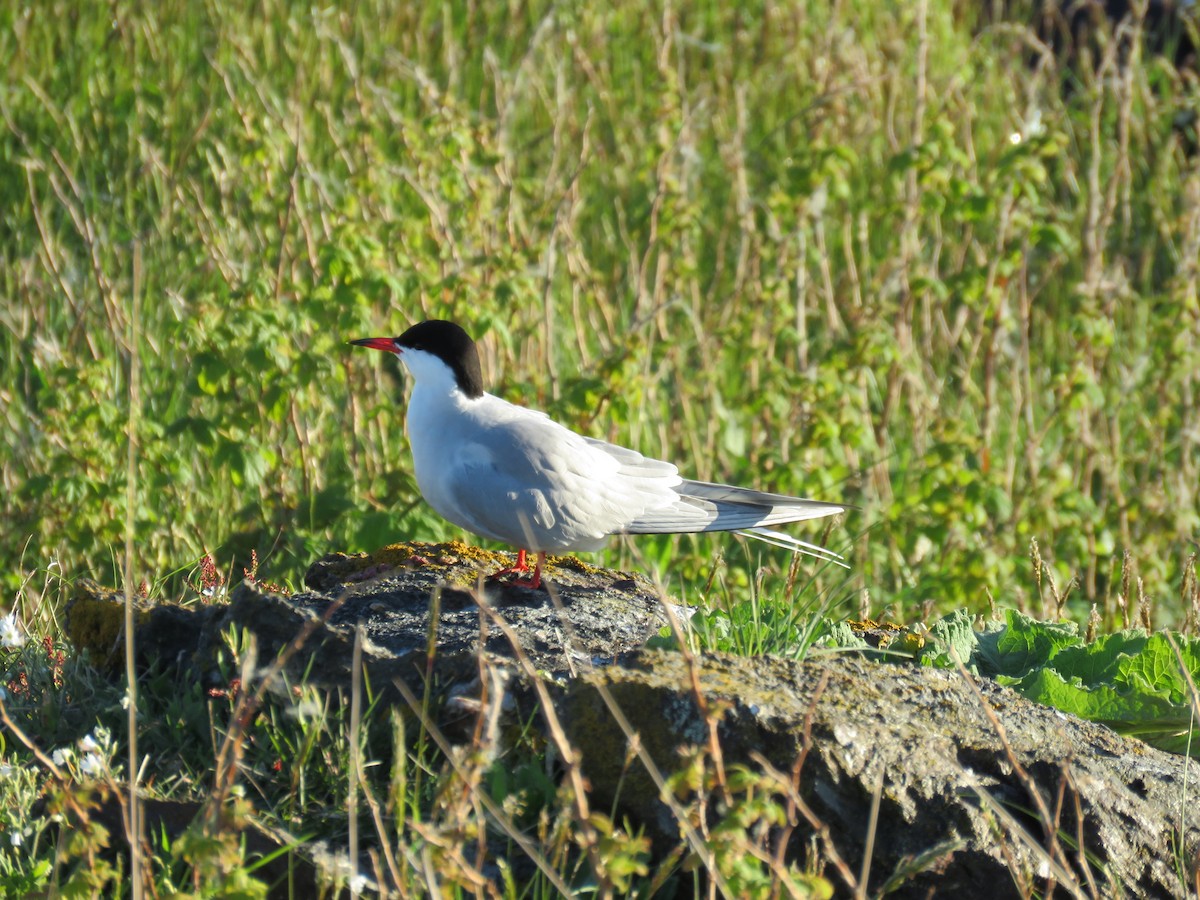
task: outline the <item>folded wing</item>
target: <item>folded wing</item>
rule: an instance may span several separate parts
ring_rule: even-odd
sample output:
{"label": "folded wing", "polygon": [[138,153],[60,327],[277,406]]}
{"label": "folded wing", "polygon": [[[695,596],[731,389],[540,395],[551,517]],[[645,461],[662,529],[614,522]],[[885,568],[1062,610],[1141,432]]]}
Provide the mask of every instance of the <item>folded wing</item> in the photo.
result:
{"label": "folded wing", "polygon": [[625,526],[626,533],[680,533],[714,531],[732,531],[825,517],[844,512],[845,506],[768,493],[721,484],[683,480],[674,489],[678,496],[672,504],[664,508],[647,511]]}
{"label": "folded wing", "polygon": [[718,484],[682,479],[674,465],[610,443],[578,435],[542,415],[532,413],[487,395],[487,415],[444,445],[447,457],[437,470],[443,481],[421,488],[442,516],[472,531],[531,550],[596,550],[613,534],[689,533],[713,531],[734,531],[799,552],[828,559],[836,555],[768,527],[842,513],[843,506]]}
{"label": "folded wing", "polygon": [[[837,562],[841,557],[837,554],[766,527],[792,522],[826,517],[844,512],[845,506],[715,483],[679,479],[663,503],[647,508],[631,518],[619,531],[630,534],[689,533],[718,531],[732,531],[801,553]],[[636,471],[644,477],[652,471],[675,476],[675,467],[663,462],[646,458],[636,452],[588,438],[588,443],[603,450],[622,463],[621,474]]]}

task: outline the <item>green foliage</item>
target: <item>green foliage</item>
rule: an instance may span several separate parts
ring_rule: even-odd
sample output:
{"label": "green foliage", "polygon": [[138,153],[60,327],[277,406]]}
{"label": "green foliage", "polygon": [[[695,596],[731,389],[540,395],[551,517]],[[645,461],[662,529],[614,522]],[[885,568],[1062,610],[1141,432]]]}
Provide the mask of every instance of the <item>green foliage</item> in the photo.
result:
{"label": "green foliage", "polygon": [[982,639],[976,634],[972,616],[965,610],[958,610],[939,619],[930,627],[925,637],[925,646],[919,651],[918,658],[921,664],[944,668],[953,667],[960,663],[968,664]]}
{"label": "green foliage", "polygon": [[[929,53],[917,52],[913,10],[700,5],[649,10],[638,4],[449,7],[444,13],[371,1],[343,11],[279,2],[266,17],[227,1],[7,11],[0,43],[11,76],[0,100],[0,285],[14,312],[0,319],[1,514],[10,539],[0,543],[0,579],[19,586],[22,544],[111,583],[124,526],[126,430],[132,402],[140,409],[134,518],[138,572],[175,593],[180,570],[210,551],[235,573],[256,549],[274,579],[293,582],[320,552],[455,534],[419,501],[401,432],[403,382],[392,361],[353,352],[345,339],[398,331],[421,316],[453,316],[484,339],[486,368],[506,397],[545,407],[572,426],[681,461],[687,474],[854,502],[852,562],[875,603],[911,610],[932,599],[942,611],[979,604],[1012,580],[1035,536],[1064,573],[1079,572],[1086,601],[1109,598],[1108,560],[1133,547],[1152,597],[1180,580],[1184,543],[1200,526],[1194,385],[1200,358],[1195,268],[1197,176],[1175,131],[1195,99],[1147,60],[1126,79],[1083,79],[1065,96],[1055,66],[1028,67],[1018,29],[971,30],[950,8],[928,10]],[[693,580],[709,565],[710,540],[642,541],[662,569]],[[747,582],[754,562],[740,549],[728,557]],[[617,547],[606,561],[628,566],[631,551]],[[129,398],[135,358],[141,391]]]}
{"label": "green foliage", "polygon": [[1061,650],[1081,643],[1077,628],[1071,623],[1038,622],[1015,610],[1006,610],[1006,627],[989,632],[979,640],[978,650],[969,657],[980,666],[983,673],[993,676],[1021,676],[1038,667],[1046,665]]}
{"label": "green foliage", "polygon": [[0,888],[6,896],[22,896],[46,888],[53,864],[43,850],[53,842],[53,835],[47,833],[50,824],[48,816],[31,816],[40,792],[40,780],[34,766],[10,761],[8,748],[0,736],[0,832],[4,836],[0,841]]}
{"label": "green foliage", "polygon": [[1171,752],[1200,755],[1200,741],[1192,686],[1200,676],[1200,639],[1164,632],[1149,635],[1142,629],[1131,629],[1102,635],[1088,643],[1071,623],[1039,622],[1011,608],[1005,612],[1005,625],[977,632],[972,629],[970,617],[961,611],[941,619],[931,629],[920,660],[927,665],[954,667],[956,658],[973,671],[1010,686],[1028,698],[1089,720],[1097,721]]}
{"label": "green foliage", "polygon": [[[714,651],[745,656],[771,655],[803,660],[812,644],[824,640],[833,626],[828,614],[837,601],[832,593],[820,593],[815,578],[797,584],[799,574],[810,561],[796,555],[786,579],[779,578],[760,568],[755,583],[749,586],[750,600],[736,600],[745,590],[739,585],[720,601],[707,596],[693,602],[698,605],[683,624],[684,637],[693,651]],[[664,626],[646,642],[650,648],[678,649],[678,641],[672,626]]]}
{"label": "green foliage", "polygon": [[[348,349],[348,338],[398,332],[418,317],[451,316],[484,340],[485,368],[505,397],[547,409],[572,427],[681,462],[685,474],[857,504],[834,548],[850,550],[856,589],[903,621],[958,609],[914,650],[926,664],[947,665],[976,641],[970,661],[1030,693],[1176,746],[1189,732],[1186,697],[1164,638],[1123,633],[1087,645],[1066,627],[1021,621],[976,637],[969,620],[995,595],[1040,614],[1041,594],[1019,578],[1031,537],[1045,547],[1048,571],[1113,626],[1143,593],[1168,622],[1195,627],[1186,553],[1200,526],[1200,302],[1197,298],[1200,176],[1177,125],[1195,118],[1195,86],[1138,55],[1122,79],[1026,62],[1029,43],[1019,26],[973,32],[955,5],[601,4],[396,4],[367,0],[347,9],[274,1],[264,10],[224,1],[10,5],[0,11],[0,48],[9,74],[0,94],[0,522],[0,586],[28,642],[0,647],[9,712],[48,748],[72,747],[100,721],[120,733],[122,688],[102,683],[60,640],[61,592],[31,589],[29,569],[118,580],[127,511],[134,529],[134,577],[154,596],[191,596],[188,571],[210,553],[229,582],[259,554],[268,578],[292,583],[323,552],[457,534],[420,502],[402,433],[403,381],[392,361]],[[372,788],[402,843],[462,892],[478,874],[454,849],[486,830],[467,798],[483,783],[540,836],[542,851],[587,883],[571,817],[530,759],[482,759],[458,771],[435,753],[422,723],[386,721],[371,728]],[[341,707],[301,686],[295,702],[271,701],[249,727],[244,770],[264,808],[284,822],[348,793],[351,740]],[[207,750],[234,732],[233,667],[220,696],[149,673],[139,714],[170,725],[145,737],[160,785],[189,795],[212,778]],[[854,634],[778,599],[744,598],[762,560],[726,539],[731,599],[696,616],[691,634],[704,647],[802,656],[816,638],[835,643]],[[713,538],[645,538],[609,551],[603,562],[631,568],[631,558],[692,586],[711,569]],[[25,857],[0,846],[5,893],[45,891],[51,843],[32,816],[22,826]],[[224,867],[241,852],[228,841],[194,835],[158,849],[173,890],[213,859]],[[56,886],[89,893],[122,874],[99,857],[101,835],[80,831],[68,848],[75,863]],[[638,837],[606,830],[616,880],[636,890],[644,870]],[[764,874],[730,836],[720,872],[751,894]],[[740,784],[729,822],[772,822],[771,800]],[[27,809],[32,786],[21,773],[0,781],[7,809]],[[134,508],[126,511],[128,429],[138,410]],[[1,764],[28,773],[29,760],[9,741]],[[1123,551],[1134,551],[1140,581],[1116,574]],[[405,856],[397,863],[415,894],[427,884]],[[1182,607],[1161,602],[1182,581]],[[1178,640],[1191,672],[1196,650]]]}
{"label": "green foliage", "polygon": [[[694,649],[716,651],[745,656],[770,655],[802,659],[812,645],[824,632],[827,621],[807,608],[783,599],[765,599],[756,601],[748,601],[706,611],[697,609],[687,623],[687,635]],[[647,644],[652,648],[675,649],[678,645],[669,626],[665,626]]]}
{"label": "green foliage", "polygon": [[825,900],[833,896],[833,884],[794,862],[785,862],[778,846],[787,842],[795,814],[794,801],[789,799],[789,787],[777,772],[766,773],[747,766],[732,766],[721,778],[719,762],[710,758],[706,751],[698,747],[684,759],[684,765],[667,781],[673,795],[682,802],[691,826],[706,837],[703,848],[693,848],[683,862],[684,871],[705,869],[721,880],[725,895],[752,898],[787,896]]}
{"label": "green foliage", "polygon": [[175,897],[216,898],[223,900],[257,900],[268,897],[268,885],[253,875],[257,864],[248,858],[240,831],[248,822],[252,807],[243,799],[226,807],[219,827],[211,828],[202,820],[198,820],[176,838],[160,835],[155,847],[154,863],[160,885]]}

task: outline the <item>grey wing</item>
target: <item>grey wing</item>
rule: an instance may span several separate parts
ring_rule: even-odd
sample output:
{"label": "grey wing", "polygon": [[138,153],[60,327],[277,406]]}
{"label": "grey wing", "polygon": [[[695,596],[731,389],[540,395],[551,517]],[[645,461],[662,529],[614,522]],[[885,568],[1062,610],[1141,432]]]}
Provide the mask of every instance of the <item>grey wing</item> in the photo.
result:
{"label": "grey wing", "polygon": [[644,486],[647,498],[644,510],[629,520],[621,530],[630,534],[657,534],[731,531],[847,568],[837,553],[762,526],[826,517],[844,512],[845,506],[721,484],[680,479],[673,465],[612,444],[586,439],[620,463],[622,476]]}
{"label": "grey wing", "polygon": [[678,497],[670,506],[650,511],[630,523],[625,530],[629,533],[672,533],[740,530],[830,516],[843,512],[844,506],[714,483],[684,480],[674,488]]}
{"label": "grey wing", "polygon": [[609,535],[621,532],[650,505],[673,502],[672,485],[680,480],[673,466],[644,458],[640,454],[579,435],[545,417],[523,416],[494,424],[480,440],[460,449],[452,491],[454,503],[470,522],[458,522],[473,531],[531,550],[597,550]]}
{"label": "grey wing", "polygon": [[642,512],[630,519],[622,529],[623,533],[685,533],[707,531],[731,531],[824,517],[844,512],[845,506],[721,484],[680,479],[675,466],[667,462],[647,457],[633,450],[585,437],[589,444],[603,451],[619,463],[621,476],[651,494]]}
{"label": "grey wing", "polygon": [[666,501],[670,499],[663,489],[675,487],[683,481],[678,474],[678,470],[673,464],[646,456],[637,451],[597,439],[584,437],[582,439],[587,445],[611,458],[618,466],[618,471],[621,477],[637,482],[639,487],[657,492],[662,500]]}

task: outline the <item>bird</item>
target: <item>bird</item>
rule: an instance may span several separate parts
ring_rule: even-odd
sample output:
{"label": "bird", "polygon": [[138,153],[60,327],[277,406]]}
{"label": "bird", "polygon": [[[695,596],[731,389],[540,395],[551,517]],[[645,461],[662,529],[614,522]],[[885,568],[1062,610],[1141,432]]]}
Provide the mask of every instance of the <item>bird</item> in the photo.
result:
{"label": "bird", "polygon": [[[355,339],[349,344],[395,354],[413,379],[405,421],[418,488],[428,504],[443,518],[477,535],[517,548],[516,563],[489,576],[532,591],[541,588],[546,553],[598,551],[612,535],[732,531],[849,568],[838,554],[774,530],[768,526],[836,515],[847,510],[843,505],[682,478],[676,465],[627,448],[574,432],[540,411],[516,405],[485,391],[476,343],[460,325],[444,320],[427,320],[411,326],[399,336]],[[526,556],[538,555],[531,575]]]}

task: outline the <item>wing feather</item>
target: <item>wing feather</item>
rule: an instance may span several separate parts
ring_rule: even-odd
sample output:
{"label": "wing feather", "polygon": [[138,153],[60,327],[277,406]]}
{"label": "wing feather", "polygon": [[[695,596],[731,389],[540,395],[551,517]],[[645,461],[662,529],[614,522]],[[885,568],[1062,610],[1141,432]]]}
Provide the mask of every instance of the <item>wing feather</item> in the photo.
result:
{"label": "wing feather", "polygon": [[436,468],[443,478],[432,492],[443,504],[435,507],[447,518],[476,533],[537,551],[596,550],[611,534],[688,533],[714,531],[742,531],[753,537],[825,558],[833,554],[784,535],[766,530],[766,526],[829,516],[845,511],[843,506],[726,485],[682,479],[674,465],[610,443],[577,434],[545,416],[486,395],[487,414],[441,445],[450,457]]}
{"label": "wing feather", "polygon": [[627,533],[664,533],[738,530],[825,517],[846,511],[844,506],[706,482],[683,481],[675,488],[678,499],[668,507],[646,512],[626,525]]}
{"label": "wing feather", "polygon": [[460,517],[445,516],[476,532],[502,541],[522,543],[528,550],[597,550],[611,534],[622,532],[628,523],[651,508],[675,502],[673,487],[681,481],[674,466],[616,446],[578,435],[547,417],[519,408],[520,414],[502,415],[505,407],[495,407],[486,425],[473,431],[471,441],[459,441],[449,493]]}

